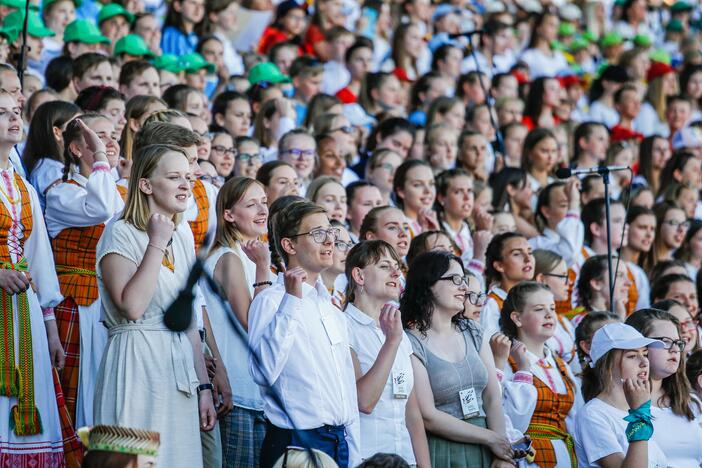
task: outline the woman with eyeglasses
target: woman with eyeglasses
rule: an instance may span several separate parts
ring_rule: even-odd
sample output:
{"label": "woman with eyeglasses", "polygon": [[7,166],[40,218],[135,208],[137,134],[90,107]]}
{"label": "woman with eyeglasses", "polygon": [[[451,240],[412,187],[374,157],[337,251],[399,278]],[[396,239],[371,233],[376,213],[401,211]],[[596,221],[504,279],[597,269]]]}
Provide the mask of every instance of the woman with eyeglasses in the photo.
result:
{"label": "woman with eyeglasses", "polygon": [[473,320],[479,324],[482,307],[487,302],[487,295],[485,294],[481,279],[472,272],[466,269],[467,292],[464,302],[464,316],[469,319]]}
{"label": "woman with eyeglasses", "polygon": [[392,304],[399,300],[401,288],[400,282],[402,261],[393,248],[381,239],[361,243],[353,247],[348,254],[345,267],[348,284],[346,291],[347,302],[344,309],[349,331],[352,357],[356,371],[358,400],[363,438],[361,446],[362,457],[366,459],[379,452],[396,453],[404,458],[408,463],[420,466],[429,466],[429,454],[424,426],[418,404],[411,361],[412,346],[408,337],[403,331],[400,311]]}
{"label": "woman with eyeglasses", "polygon": [[665,311],[669,313],[679,321],[680,329],[680,337],[685,343],[685,352],[688,357],[693,353],[701,348],[699,340],[699,333],[697,327],[697,320],[680,301],[673,299],[666,299],[652,304],[652,308]]}
{"label": "woman with eyeglasses", "polygon": [[[533,253],[535,261],[534,281],[548,285],[556,301],[566,300],[571,282],[566,264],[562,257],[553,251],[536,249]],[[576,354],[575,341],[575,328],[564,315],[556,314],[555,335],[547,342],[547,346],[566,362],[570,366]]]}
{"label": "woman with eyeglasses", "polygon": [[234,146],[234,141],[230,133],[223,129],[219,128],[212,132],[210,154],[209,160],[214,166],[218,175],[226,178],[230,176],[234,169],[236,150]]}
{"label": "woman with eyeglasses", "polygon": [[675,251],[680,248],[684,240],[690,224],[686,217],[685,212],[675,204],[667,201],[663,201],[654,205],[653,209],[656,219],[656,226],[655,239],[652,247],[643,260],[641,266],[648,271],[660,261],[673,258]]}
{"label": "woman with eyeglasses", "polygon": [[235,155],[234,176],[243,176],[251,178],[255,178],[258,170],[263,164],[263,158],[260,149],[259,143],[253,138],[245,136],[239,136],[234,141]]}
{"label": "woman with eyeglasses", "polygon": [[379,149],[373,152],[366,165],[366,180],[376,186],[380,192],[383,200],[383,205],[387,205],[391,204],[391,196],[393,192],[393,181],[394,175],[397,169],[403,162],[403,157],[398,153],[389,149]]}
{"label": "woman with eyeglasses", "polygon": [[341,310],[346,301],[345,291],[346,287],[346,279],[344,275],[346,260],[349,251],[354,244],[351,239],[348,232],[343,223],[334,219],[330,219],[331,226],[339,229],[339,234],[334,243],[333,262],[332,266],[323,271],[321,275],[322,280],[328,291],[331,296],[332,303]]}
{"label": "woman with eyeglasses", "polygon": [[267,234],[268,206],[266,194],[261,183],[247,177],[234,177],[225,183],[218,194],[216,211],[218,220],[213,248],[205,262],[204,269],[219,285],[238,323],[233,323],[219,297],[206,286],[202,288],[205,298],[212,327],[232,389],[232,395],[224,395],[225,403],[220,410],[224,455],[226,459],[239,461],[243,466],[255,466],[259,459],[259,449],[265,433],[265,421],[263,415],[263,404],[257,387],[248,371],[248,349],[245,332],[248,328],[248,312],[253,298],[272,284],[270,269],[271,259],[267,244],[258,239]]}
{"label": "woman with eyeglasses", "polygon": [[507,437],[500,390],[489,345],[478,325],[464,316],[464,302],[467,291],[466,278],[460,259],[451,253],[433,251],[424,253],[417,257],[408,273],[406,290],[400,301],[402,321],[413,348],[412,365],[419,406],[426,430],[432,467],[502,467],[513,466],[513,450]]}
{"label": "woman with eyeglasses", "polygon": [[686,368],[685,341],[680,338],[680,322],[673,316],[667,312],[655,309],[644,309],[636,312],[627,319],[626,323],[648,338],[662,341],[663,347],[650,347],[648,354],[650,370],[651,394],[651,413],[654,428],[653,439],[665,453],[668,459],[668,466],[681,467],[699,467],[702,463],[702,428],[700,424],[700,416],[702,405],[699,400],[691,396],[692,390],[685,374]]}

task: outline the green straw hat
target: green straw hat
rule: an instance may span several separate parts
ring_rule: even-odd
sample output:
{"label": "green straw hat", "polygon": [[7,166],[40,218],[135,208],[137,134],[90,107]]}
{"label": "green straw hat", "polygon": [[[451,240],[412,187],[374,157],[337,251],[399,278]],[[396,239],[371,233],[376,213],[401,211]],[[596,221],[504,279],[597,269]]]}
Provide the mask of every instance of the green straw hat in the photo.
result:
{"label": "green straw hat", "polygon": [[149,58],[155,57],[141,36],[134,34],[128,34],[117,41],[114,47],[114,55],[125,54],[136,56],[143,56]]}
{"label": "green straw hat", "polygon": [[180,60],[183,70],[187,73],[194,73],[202,69],[206,69],[209,73],[213,73],[216,69],[215,65],[211,63],[206,61],[202,55],[196,52],[183,55]]}
{"label": "green straw hat", "polygon": [[88,44],[96,44],[100,43],[109,44],[112,42],[107,37],[101,34],[97,26],[89,20],[80,19],[72,22],[66,26],[64,33],[64,42],[78,42]]}
{"label": "green straw hat", "polygon": [[103,6],[98,15],[97,20],[98,25],[110,18],[117,16],[124,16],[129,24],[133,23],[134,19],[134,15],[129,12],[122,6],[118,4],[114,3],[110,3]]}

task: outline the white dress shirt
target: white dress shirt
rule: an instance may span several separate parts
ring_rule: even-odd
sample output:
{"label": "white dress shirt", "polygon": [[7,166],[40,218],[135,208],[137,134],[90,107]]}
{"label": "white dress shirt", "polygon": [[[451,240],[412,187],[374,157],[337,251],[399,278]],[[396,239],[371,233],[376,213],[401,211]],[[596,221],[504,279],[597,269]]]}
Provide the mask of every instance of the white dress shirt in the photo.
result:
{"label": "white dress shirt", "polygon": [[[369,458],[376,453],[395,453],[401,456],[410,464],[415,464],[415,459],[410,438],[406,425],[405,413],[408,398],[394,398],[393,377],[402,375],[406,384],[407,397],[412,390],[414,381],[411,361],[412,347],[408,337],[404,334],[383,391],[371,414],[360,414],[360,432],[364,435],[361,447],[361,455],[364,459]],[[385,341],[385,336],[373,319],[349,302],[345,311],[345,315],[352,349],[356,353],[362,373],[366,374],[373,366]]]}
{"label": "white dress shirt", "polygon": [[575,261],[583,246],[584,238],[584,228],[579,213],[569,211],[563,219],[558,224],[555,231],[549,228],[545,228],[542,235],[529,239],[529,243],[533,249],[539,249],[550,250],[558,254],[563,258],[567,265],[572,265]]}
{"label": "white dress shirt", "polygon": [[[283,274],[279,274],[277,283],[258,294],[254,299],[249,310],[249,343],[258,360],[252,355],[249,359],[249,368],[255,382],[260,385],[264,404],[264,411],[271,423],[280,428],[312,429],[327,425],[346,425],[350,466],[356,466],[360,461],[360,436],[355,374],[350,352],[349,338],[343,313],[332,305],[331,298],[320,277],[314,287],[306,283],[302,285],[302,299],[285,292]],[[272,395],[271,390],[276,391],[286,407],[282,409]]]}

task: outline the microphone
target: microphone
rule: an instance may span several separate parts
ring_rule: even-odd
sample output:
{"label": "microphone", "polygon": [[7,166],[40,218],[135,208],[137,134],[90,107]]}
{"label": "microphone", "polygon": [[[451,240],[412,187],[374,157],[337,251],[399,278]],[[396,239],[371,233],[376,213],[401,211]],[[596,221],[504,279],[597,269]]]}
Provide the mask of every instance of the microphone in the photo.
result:
{"label": "microphone", "polygon": [[485,33],[484,29],[479,29],[477,30],[468,31],[457,33],[449,33],[448,35],[449,39],[456,39],[462,37],[469,37],[475,35],[482,35]]}
{"label": "microphone", "polygon": [[606,174],[617,171],[630,170],[630,167],[626,166],[598,166],[590,168],[583,169],[563,168],[559,168],[556,172],[556,176],[560,179],[565,179],[575,175],[599,174],[601,175]]}

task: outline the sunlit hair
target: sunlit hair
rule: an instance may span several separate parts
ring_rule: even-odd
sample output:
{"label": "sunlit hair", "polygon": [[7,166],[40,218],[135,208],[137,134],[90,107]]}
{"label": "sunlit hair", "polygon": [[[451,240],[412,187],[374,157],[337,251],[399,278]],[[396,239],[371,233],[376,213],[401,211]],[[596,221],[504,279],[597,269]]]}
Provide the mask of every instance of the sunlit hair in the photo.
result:
{"label": "sunlit hair", "polygon": [[500,324],[501,330],[505,335],[511,339],[516,339],[518,336],[518,329],[511,316],[512,312],[522,313],[530,296],[535,293],[542,291],[551,292],[550,288],[546,284],[533,281],[523,281],[511,288],[505,300],[501,311]]}
{"label": "sunlit hair", "polygon": [[[122,218],[139,230],[146,231],[149,218],[151,214],[148,203],[148,195],[141,191],[139,185],[139,181],[152,176],[162,158],[171,155],[174,157],[181,155],[187,160],[187,156],[181,148],[170,145],[150,145],[139,149],[135,155],[130,175],[130,181],[127,198]],[[176,213],[173,218],[173,222],[177,227],[182,217],[182,213]]]}
{"label": "sunlit hair", "polygon": [[230,247],[234,246],[236,242],[242,239],[241,234],[235,223],[228,222],[224,218],[224,212],[230,209],[243,198],[250,187],[257,185],[264,189],[263,184],[253,179],[247,177],[240,176],[229,179],[220,189],[216,201],[217,227],[213,247],[214,249],[218,246]]}

